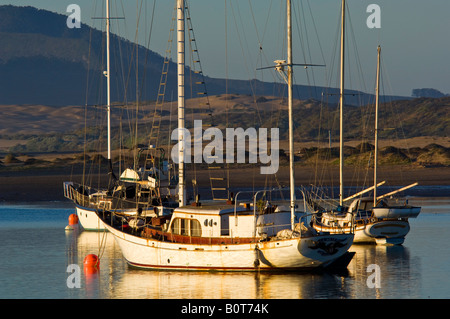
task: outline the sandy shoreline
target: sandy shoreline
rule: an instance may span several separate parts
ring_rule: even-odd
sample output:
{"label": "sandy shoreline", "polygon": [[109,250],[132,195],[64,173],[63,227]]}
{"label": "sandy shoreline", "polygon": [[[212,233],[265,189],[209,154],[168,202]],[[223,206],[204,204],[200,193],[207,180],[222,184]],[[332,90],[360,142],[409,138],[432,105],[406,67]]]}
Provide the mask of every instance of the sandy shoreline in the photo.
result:
{"label": "sandy shoreline", "polygon": [[[78,174],[71,176],[70,172],[46,170],[24,172],[3,172],[0,176],[0,202],[30,202],[65,201],[62,185],[64,181],[81,181],[82,175]],[[428,168],[412,168],[390,167],[382,169],[378,180],[386,180],[390,186],[403,186],[418,182],[420,186],[450,186],[450,167]],[[274,187],[278,185],[289,186],[289,180],[288,167],[281,167],[276,178],[272,175],[261,175],[258,168],[236,168],[230,170],[230,185],[235,189],[253,187]],[[316,172],[314,167],[296,167],[296,185],[304,185],[339,186],[339,174],[337,168],[333,168],[325,172]],[[371,172],[360,171],[355,173],[352,169],[348,169],[344,176],[344,186],[351,186],[363,185],[366,178],[366,185],[372,181]],[[189,188],[192,184],[192,179],[196,179],[199,187],[204,188],[210,187],[209,176],[209,170],[199,170],[195,172],[189,171],[186,180]],[[431,192],[422,196],[450,196],[444,192],[437,192],[433,189]],[[314,176],[321,175],[320,181]],[[103,182],[107,181],[103,178]]]}

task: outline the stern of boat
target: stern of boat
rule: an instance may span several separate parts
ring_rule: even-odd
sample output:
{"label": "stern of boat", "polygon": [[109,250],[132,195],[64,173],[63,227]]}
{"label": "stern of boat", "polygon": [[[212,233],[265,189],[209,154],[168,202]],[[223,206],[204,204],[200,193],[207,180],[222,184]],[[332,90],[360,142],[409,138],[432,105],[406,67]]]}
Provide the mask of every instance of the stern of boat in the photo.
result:
{"label": "stern of boat", "polygon": [[352,244],[353,244],[354,234],[321,234],[314,236],[303,238],[300,240],[298,247],[299,252],[304,256],[311,259],[316,260],[322,264],[322,266],[326,266],[346,254]]}
{"label": "stern of boat", "polygon": [[400,245],[404,242],[405,236],[410,232],[410,226],[408,220],[382,220],[371,224],[366,225],[365,231],[370,237],[374,238],[377,244],[392,245]]}

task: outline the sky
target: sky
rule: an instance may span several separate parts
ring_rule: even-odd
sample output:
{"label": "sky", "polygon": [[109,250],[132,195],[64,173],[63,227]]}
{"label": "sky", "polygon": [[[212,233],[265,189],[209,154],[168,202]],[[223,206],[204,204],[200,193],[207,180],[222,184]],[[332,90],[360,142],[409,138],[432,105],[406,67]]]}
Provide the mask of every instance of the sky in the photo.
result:
{"label": "sky", "polygon": [[[433,88],[450,94],[450,64],[446,61],[450,53],[450,17],[450,0],[347,0],[346,37],[346,88],[374,93],[375,85],[377,45],[382,47],[382,94],[410,96],[414,88]],[[285,24],[285,0],[188,0],[190,14],[204,74],[211,77],[235,79],[257,79],[267,81],[281,81],[272,70],[257,71],[257,67],[272,66],[275,59],[286,59]],[[326,64],[326,67],[294,68],[295,84],[338,87],[339,49],[340,0],[293,0],[293,47],[294,63]],[[139,43],[164,56],[168,41],[174,0],[111,0],[112,16],[125,18],[112,21],[112,32],[133,41],[137,38]],[[104,0],[0,0],[0,4],[11,4],[21,6],[32,6],[66,15],[69,4],[78,4],[81,10],[81,22],[102,29],[105,21],[92,17],[104,17]],[[367,20],[374,12],[366,12],[371,3],[379,6],[378,20],[380,28],[369,28]]]}

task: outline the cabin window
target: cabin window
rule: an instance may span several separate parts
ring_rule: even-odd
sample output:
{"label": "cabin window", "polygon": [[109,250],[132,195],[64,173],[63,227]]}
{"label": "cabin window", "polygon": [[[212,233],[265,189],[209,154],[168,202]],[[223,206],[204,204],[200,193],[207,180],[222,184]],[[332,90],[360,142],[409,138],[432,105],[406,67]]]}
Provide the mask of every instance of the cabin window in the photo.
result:
{"label": "cabin window", "polygon": [[180,219],[180,234],[183,235],[189,235],[188,230],[189,232],[189,220],[185,219]]}
{"label": "cabin window", "polygon": [[201,236],[201,226],[199,221],[197,220],[190,220],[190,232],[191,236]]}
{"label": "cabin window", "polygon": [[180,234],[180,220],[181,222],[180,218],[175,218],[173,222],[172,221],[171,232],[175,234]]}
{"label": "cabin window", "polygon": [[179,218],[175,218],[173,222],[172,221],[171,231],[172,233],[182,235],[189,236],[197,236],[197,237],[201,236],[201,226],[198,220],[190,219]]}

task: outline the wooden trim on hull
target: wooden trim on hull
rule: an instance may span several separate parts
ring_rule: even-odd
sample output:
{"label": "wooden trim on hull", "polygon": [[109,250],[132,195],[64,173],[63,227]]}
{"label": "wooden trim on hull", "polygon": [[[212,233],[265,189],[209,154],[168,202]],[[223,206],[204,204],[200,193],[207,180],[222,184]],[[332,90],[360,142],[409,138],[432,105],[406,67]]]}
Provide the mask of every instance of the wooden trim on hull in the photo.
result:
{"label": "wooden trim on hull", "polygon": [[142,238],[151,239],[158,241],[177,243],[183,244],[206,245],[224,245],[243,244],[258,243],[259,241],[255,238],[245,238],[237,237],[233,238],[219,237],[198,237],[182,235],[175,234],[145,227],[142,232],[141,235]]}
{"label": "wooden trim on hull", "polygon": [[294,271],[298,272],[303,271],[307,272],[308,271],[321,269],[326,266],[323,264],[319,266],[307,268],[303,267],[295,268],[283,268],[266,266],[264,267],[226,267],[196,266],[164,265],[151,265],[135,263],[131,262],[127,260],[127,263],[132,267],[141,269],[154,270],[160,270],[169,271],[173,270],[184,271],[189,271],[222,272],[220,271],[228,272],[233,271],[240,272],[244,271],[253,272],[285,272]]}

